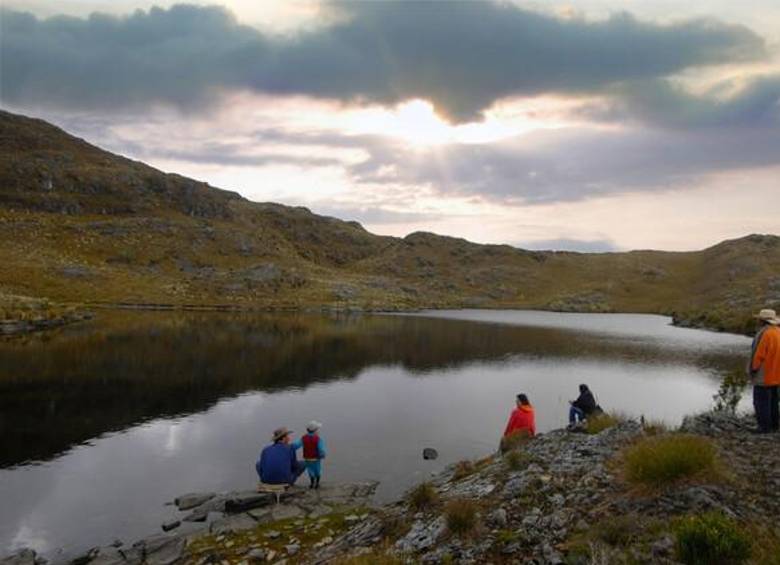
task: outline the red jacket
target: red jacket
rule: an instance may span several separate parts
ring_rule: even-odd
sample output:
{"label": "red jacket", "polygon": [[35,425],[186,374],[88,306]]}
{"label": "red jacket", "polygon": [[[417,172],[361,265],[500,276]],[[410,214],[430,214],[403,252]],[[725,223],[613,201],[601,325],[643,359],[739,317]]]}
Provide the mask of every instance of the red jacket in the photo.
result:
{"label": "red jacket", "polygon": [[534,408],[530,405],[522,405],[519,407],[514,409],[511,414],[503,436],[507,436],[514,432],[521,430],[527,430],[530,436],[534,436],[536,431]]}

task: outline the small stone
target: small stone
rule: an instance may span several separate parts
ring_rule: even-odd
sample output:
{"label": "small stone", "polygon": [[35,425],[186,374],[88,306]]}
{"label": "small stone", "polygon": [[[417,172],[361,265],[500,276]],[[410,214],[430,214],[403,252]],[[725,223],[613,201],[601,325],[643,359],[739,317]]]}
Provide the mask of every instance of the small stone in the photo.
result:
{"label": "small stone", "polygon": [[496,526],[500,528],[504,528],[507,526],[508,520],[506,509],[501,508],[496,509],[491,516],[491,520]]}
{"label": "small stone", "polygon": [[255,548],[248,553],[246,557],[251,561],[265,561],[267,553],[264,549],[259,548]]}
{"label": "small stone", "polygon": [[173,520],[166,522],[161,525],[163,531],[167,532],[172,530],[180,526],[181,522],[182,521],[176,520]]}
{"label": "small stone", "polygon": [[266,560],[267,561],[271,561],[276,557],[277,553],[276,551],[272,550],[271,550],[267,553]]}
{"label": "small stone", "polygon": [[327,545],[333,542],[333,537],[329,536],[325,536],[327,537],[322,538],[321,542],[323,545]]}
{"label": "small stone", "polygon": [[218,535],[215,539],[215,541],[219,543],[222,542],[225,538],[225,536],[223,535]]}
{"label": "small stone", "polygon": [[344,519],[345,523],[349,525],[355,524],[361,520],[359,516],[352,514],[347,516]]}
{"label": "small stone", "polygon": [[235,545],[233,541],[228,541],[225,545],[226,548],[230,548],[234,546]]}
{"label": "small stone", "polygon": [[300,550],[300,545],[298,544],[291,544],[285,546],[285,549],[288,555],[291,556],[296,555]]}
{"label": "small stone", "polygon": [[436,449],[430,448],[424,448],[423,451],[423,459],[426,460],[434,460],[438,458],[438,453]]}
{"label": "small stone", "polygon": [[265,538],[270,539],[277,539],[282,535],[279,531],[273,530],[266,532],[264,535]]}

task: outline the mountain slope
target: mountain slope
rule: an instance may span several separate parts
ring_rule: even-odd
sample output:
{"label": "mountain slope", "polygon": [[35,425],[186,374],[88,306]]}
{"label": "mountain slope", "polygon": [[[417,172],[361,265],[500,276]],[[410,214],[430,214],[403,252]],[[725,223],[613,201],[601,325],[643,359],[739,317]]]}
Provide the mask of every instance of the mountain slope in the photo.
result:
{"label": "mountain slope", "polygon": [[0,111],[0,260],[7,268],[0,270],[0,292],[45,297],[61,301],[276,308],[337,307],[400,309],[423,307],[529,307],[576,311],[677,312],[694,323],[740,330],[753,309],[769,304],[780,305],[780,278],[772,269],[780,261],[780,237],[753,235],[721,244],[700,252],[676,253],[653,251],[595,254],[527,251],[500,245],[480,245],[459,239],[418,232],[403,239],[373,235],[356,223],[318,216],[303,208],[248,201],[237,194],[177,175],[163,173],[146,165],[103,151],[42,121]]}

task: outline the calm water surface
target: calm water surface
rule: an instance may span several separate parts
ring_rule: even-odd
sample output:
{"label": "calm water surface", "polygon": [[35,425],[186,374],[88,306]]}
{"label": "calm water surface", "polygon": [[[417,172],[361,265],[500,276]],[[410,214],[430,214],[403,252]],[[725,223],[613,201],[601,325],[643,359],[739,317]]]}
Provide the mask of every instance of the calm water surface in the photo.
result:
{"label": "calm water surface", "polygon": [[[576,396],[578,382],[588,382],[605,408],[677,424],[685,414],[709,408],[723,373],[742,368],[750,343],[749,338],[671,327],[667,317],[638,315],[590,315],[478,310],[433,312],[417,315],[341,317],[107,312],[94,321],[48,334],[0,341],[0,555],[22,546],[32,547],[51,557],[65,557],[120,537],[127,542],[155,532],[175,511],[163,503],[186,491],[249,489],[255,484],[254,461],[273,428],[283,425],[302,432],[308,419],[320,419],[331,454],[325,464],[324,481],[380,480],[379,499],[389,499],[451,462],[493,452],[517,392],[526,392],[537,407],[537,427],[542,431],[565,425],[568,400]],[[422,461],[421,450],[430,445],[441,453],[438,461]]]}

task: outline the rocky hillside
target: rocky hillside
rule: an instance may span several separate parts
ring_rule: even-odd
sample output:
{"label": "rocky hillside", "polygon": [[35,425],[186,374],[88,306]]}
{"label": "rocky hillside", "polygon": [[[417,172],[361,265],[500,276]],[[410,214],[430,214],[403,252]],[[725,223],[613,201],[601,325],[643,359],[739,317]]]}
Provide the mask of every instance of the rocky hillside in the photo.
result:
{"label": "rocky hillside", "polygon": [[306,209],[248,201],[236,194],[176,175],[166,174],[140,163],[105,152],[42,121],[0,111],[0,260],[6,267],[0,271],[0,292],[68,302],[210,307],[404,309],[427,307],[528,307],[569,311],[623,311],[676,313],[680,322],[743,331],[750,312],[763,305],[780,306],[780,277],[773,268],[780,262],[780,238],[772,235],[754,235],[722,243],[701,252],[675,253],[652,251],[594,254],[526,251],[508,246],[483,245],[427,233],[414,233],[402,239],[372,235],[356,223],[315,215]]}

